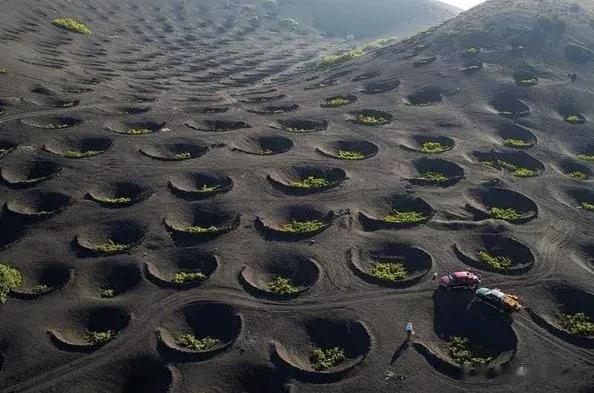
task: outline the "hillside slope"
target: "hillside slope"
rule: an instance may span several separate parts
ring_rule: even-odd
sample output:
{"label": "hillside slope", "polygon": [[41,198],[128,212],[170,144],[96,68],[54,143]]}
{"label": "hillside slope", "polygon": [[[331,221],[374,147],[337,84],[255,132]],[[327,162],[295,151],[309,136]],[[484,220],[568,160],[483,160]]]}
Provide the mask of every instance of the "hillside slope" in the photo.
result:
{"label": "hillside slope", "polygon": [[357,39],[361,39],[394,35],[400,37],[404,37],[438,24],[457,15],[460,10],[452,6],[433,0],[374,0],[362,2],[355,0],[333,0],[323,1],[307,0],[303,1],[289,0],[278,1],[278,10],[281,15],[299,20],[318,29],[325,35],[343,37],[351,34]]}

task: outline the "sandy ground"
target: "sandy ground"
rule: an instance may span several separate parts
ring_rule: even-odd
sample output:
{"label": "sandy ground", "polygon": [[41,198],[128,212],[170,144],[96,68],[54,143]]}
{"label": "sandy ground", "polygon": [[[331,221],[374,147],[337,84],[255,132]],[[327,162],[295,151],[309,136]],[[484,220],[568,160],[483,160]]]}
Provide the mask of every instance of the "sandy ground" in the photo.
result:
{"label": "sandy ground", "polygon": [[[594,16],[589,2],[494,0],[430,31],[326,71],[315,68],[321,54],[341,45],[309,28],[287,26],[268,3],[175,2],[2,2],[0,39],[0,111],[0,202],[4,207],[0,221],[0,261],[20,269],[25,281],[0,308],[0,391],[5,392],[465,392],[593,392],[594,337],[574,337],[559,326],[560,314],[582,312],[594,319],[593,213],[580,205],[594,202],[593,165],[583,157],[593,156]],[[470,305],[471,291],[439,291],[432,275],[467,269],[480,273],[483,285],[519,295],[526,308],[508,319],[485,305]],[[450,361],[447,340],[462,335],[486,347],[498,358],[487,369],[468,373]],[[313,370],[308,359],[313,348],[343,347],[346,361],[324,373]],[[404,263],[409,277],[398,283],[381,282],[369,274],[375,263],[386,260]],[[188,331],[220,340],[212,350],[200,354],[178,347],[175,336]],[[72,16],[90,25],[93,35],[72,34],[50,25],[53,18]],[[413,210],[425,214],[419,225],[393,225],[382,219],[394,209]],[[299,292],[289,298],[268,293],[268,282],[278,275],[292,278]],[[508,271],[495,270],[477,260],[480,249],[507,256],[515,262]],[[319,220],[321,227],[307,235],[287,235],[281,228],[293,220]],[[317,190],[294,189],[293,182],[310,176],[326,178],[327,184]],[[522,217],[514,223],[489,217],[491,207],[516,209]],[[104,346],[90,343],[84,332],[113,330],[115,337]],[[202,272],[205,281],[181,284],[171,280],[178,271]],[[425,155],[420,149],[426,141],[442,143],[445,152]],[[448,179],[437,185],[422,179],[425,172],[439,172]],[[111,240],[122,247],[111,256],[96,247]],[[360,115],[381,117],[381,126],[360,125]],[[340,151],[357,151],[362,160],[340,160]],[[328,98],[344,97],[349,105],[328,108]],[[412,320],[416,333],[406,345],[404,326]],[[540,15],[558,15],[567,24],[562,30],[554,19],[543,22]],[[517,177],[510,165],[531,170],[532,177]],[[507,138],[525,142],[521,150],[503,144]],[[205,234],[187,233],[195,226],[215,229]],[[100,289],[112,289],[115,297],[101,298]],[[537,77],[534,87],[516,83]],[[580,181],[569,175],[577,171],[586,177]],[[582,125],[564,121],[573,114]],[[75,151],[88,157],[70,159]]]}

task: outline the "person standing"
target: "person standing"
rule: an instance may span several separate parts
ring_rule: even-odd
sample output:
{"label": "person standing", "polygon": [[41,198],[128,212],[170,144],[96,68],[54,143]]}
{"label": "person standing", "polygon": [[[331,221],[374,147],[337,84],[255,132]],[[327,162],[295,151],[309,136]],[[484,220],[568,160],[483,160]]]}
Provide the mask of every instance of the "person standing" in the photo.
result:
{"label": "person standing", "polygon": [[414,329],[412,322],[409,321],[406,325],[405,329],[407,336],[407,342],[411,340],[411,336],[415,334]]}

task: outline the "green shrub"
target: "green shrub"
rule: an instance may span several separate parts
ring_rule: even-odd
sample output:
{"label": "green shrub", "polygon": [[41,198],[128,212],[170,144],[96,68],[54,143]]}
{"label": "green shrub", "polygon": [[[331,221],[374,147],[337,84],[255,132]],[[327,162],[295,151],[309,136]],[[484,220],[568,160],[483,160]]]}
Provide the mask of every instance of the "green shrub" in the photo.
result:
{"label": "green shrub", "polygon": [[151,130],[147,128],[137,127],[136,128],[132,128],[128,129],[125,133],[129,135],[143,135],[151,133]]}
{"label": "green shrub", "polygon": [[578,158],[585,161],[594,161],[594,154],[587,153],[589,154],[578,154]]}
{"label": "green shrub", "polygon": [[585,202],[581,202],[580,204],[581,208],[585,210],[594,211],[594,203]]}
{"label": "green shrub", "polygon": [[391,262],[376,262],[372,268],[371,275],[381,280],[390,282],[394,282],[406,279],[408,275],[408,271],[403,263]]}
{"label": "green shrub", "polygon": [[186,160],[192,158],[191,154],[188,152],[182,152],[184,153],[179,153],[175,154],[174,159],[179,161]]}
{"label": "green shrub", "polygon": [[199,188],[195,190],[196,192],[201,193],[212,193],[217,192],[220,188],[220,186],[218,185],[210,185],[204,184]]}
{"label": "green shrub", "polygon": [[538,84],[538,78],[534,77],[531,78],[517,79],[516,78],[516,83],[521,86],[530,87],[534,86]]}
{"label": "green shrub", "polygon": [[112,197],[114,198],[106,197],[94,197],[95,200],[101,203],[111,205],[120,205],[127,204],[132,202],[132,198],[128,197]]}
{"label": "green shrub", "polygon": [[348,160],[361,160],[366,158],[365,154],[361,152],[355,151],[339,150],[337,154],[337,157],[341,159]]}
{"label": "green shrub", "polygon": [[204,227],[200,226],[190,226],[192,227],[187,227],[182,229],[181,231],[184,232],[192,234],[198,234],[213,233],[219,231],[219,228],[215,226]]}
{"label": "green shrub", "polygon": [[317,220],[301,221],[293,220],[292,222],[284,225],[280,228],[280,231],[290,233],[305,233],[318,231],[326,226],[324,222]]}
{"label": "green shrub", "polygon": [[530,143],[527,142],[521,139],[507,138],[503,140],[503,144],[506,146],[516,148],[525,148],[530,146]]}
{"label": "green shrub", "polygon": [[496,269],[503,270],[507,270],[512,267],[513,262],[511,258],[503,256],[499,256],[493,255],[486,251],[479,251],[478,254],[479,261],[488,265]]}
{"label": "green shrub", "polygon": [[590,336],[594,335],[594,324],[592,320],[587,316],[583,313],[578,313],[574,314],[563,314],[560,319],[561,326],[572,334],[579,336]]}
{"label": "green shrub", "polygon": [[299,292],[298,288],[294,284],[290,279],[279,276],[268,282],[267,286],[269,291],[276,294],[289,295]]}
{"label": "green shrub", "polygon": [[98,252],[108,254],[112,254],[122,252],[127,250],[131,247],[129,246],[131,245],[119,244],[115,242],[111,239],[110,239],[105,243],[99,244],[94,246],[94,249]]}
{"label": "green shrub", "polygon": [[173,283],[180,284],[203,281],[207,279],[206,275],[200,272],[191,272],[179,271],[173,275],[172,280]]}
{"label": "green shrub", "polygon": [[569,174],[569,176],[579,181],[584,181],[588,179],[588,175],[585,173],[581,171],[574,171]]}
{"label": "green shrub", "polygon": [[345,98],[338,96],[340,97],[334,97],[326,100],[326,106],[331,107],[337,107],[347,105],[352,103],[353,102]]}
{"label": "green shrub", "polygon": [[494,357],[484,347],[470,341],[470,338],[454,336],[450,339],[449,346],[449,352],[450,356],[456,363],[473,367],[480,366],[485,366],[494,360]]}
{"label": "green shrub", "polygon": [[492,207],[489,212],[491,218],[504,220],[509,221],[516,221],[522,218],[522,214],[515,209],[511,208],[504,208]]}
{"label": "green shrub", "polygon": [[0,264],[0,303],[4,303],[7,301],[7,297],[10,291],[19,287],[22,285],[23,281],[21,273],[16,269],[4,264]]}
{"label": "green shrub", "polygon": [[450,147],[439,142],[429,141],[425,141],[421,146],[421,151],[422,153],[431,154],[437,154],[442,153],[450,149]]}
{"label": "green shrub", "polygon": [[201,352],[210,350],[221,343],[220,339],[216,339],[211,337],[205,337],[200,339],[190,333],[186,333],[179,335],[176,339],[176,344],[181,347],[186,348],[190,350],[197,351]]}
{"label": "green shrub", "polygon": [[569,115],[565,117],[565,121],[571,124],[580,124],[584,123],[584,120],[578,116],[576,115]]}
{"label": "green shrub", "polygon": [[86,151],[81,151],[69,150],[64,153],[64,157],[67,158],[75,159],[82,158],[86,158],[95,156],[103,152],[104,151],[96,151],[92,150]]}
{"label": "green shrub", "polygon": [[364,53],[362,49],[353,49],[348,51],[341,54],[335,55],[330,55],[323,58],[320,65],[323,68],[335,66],[361,57]]}
{"label": "green shrub", "polygon": [[330,184],[326,179],[322,178],[317,178],[313,176],[309,176],[304,179],[299,181],[293,181],[290,183],[291,187],[302,189],[312,189],[328,187]]}
{"label": "green shrub", "polygon": [[472,55],[474,55],[480,53],[480,48],[471,47],[471,48],[466,49],[465,54]]}
{"label": "green shrub", "polygon": [[502,168],[510,172],[513,176],[520,177],[533,177],[537,175],[536,171],[526,168],[517,166],[511,163],[502,160],[498,160],[496,164]]}
{"label": "green shrub", "polygon": [[421,223],[427,220],[427,216],[420,212],[414,211],[405,211],[393,210],[392,212],[384,217],[383,220],[390,223],[401,224],[414,224]]}
{"label": "green shrub", "polygon": [[55,19],[52,24],[65,30],[78,33],[87,35],[91,34],[91,30],[83,23],[75,20],[71,18],[61,18],[59,19]]}
{"label": "green shrub", "polygon": [[536,172],[532,170],[525,168],[517,168],[516,170],[512,172],[512,176],[513,175],[517,177],[532,177],[536,176]]}
{"label": "green shrub", "polygon": [[112,298],[116,296],[117,294],[118,293],[114,290],[116,289],[106,288],[100,288],[99,295],[102,298]]}
{"label": "green shrub", "polygon": [[8,74],[8,70],[4,69],[5,68],[0,68],[0,75],[4,75]]}
{"label": "green shrub", "polygon": [[46,292],[51,288],[44,284],[38,284],[31,289],[31,292],[38,295]]}
{"label": "green shrub", "polygon": [[421,179],[433,183],[444,183],[451,179],[448,178],[448,177],[441,173],[437,172],[433,172],[429,171],[430,172],[426,172],[422,173]]}
{"label": "green shrub", "polygon": [[378,115],[370,115],[358,114],[357,117],[357,121],[362,124],[364,125],[371,126],[375,126],[384,124],[388,122],[388,120]]}
{"label": "green shrub", "polygon": [[85,339],[90,343],[94,345],[105,344],[114,338],[116,334],[116,332],[112,330],[107,330],[99,332],[91,331],[87,331],[85,334]]}
{"label": "green shrub", "polygon": [[346,359],[343,349],[338,347],[334,347],[327,349],[315,348],[312,352],[309,359],[311,363],[313,368],[317,371],[324,371],[337,366],[345,361]]}

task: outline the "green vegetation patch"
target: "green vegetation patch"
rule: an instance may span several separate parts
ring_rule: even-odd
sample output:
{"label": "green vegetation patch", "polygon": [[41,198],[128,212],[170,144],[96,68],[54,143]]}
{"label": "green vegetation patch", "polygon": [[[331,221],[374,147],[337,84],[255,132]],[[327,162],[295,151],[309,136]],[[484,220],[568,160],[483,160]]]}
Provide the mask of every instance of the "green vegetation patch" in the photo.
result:
{"label": "green vegetation patch", "polygon": [[85,340],[94,345],[100,345],[105,344],[110,341],[116,336],[116,332],[112,330],[107,330],[99,332],[91,331],[87,331],[85,334]]}
{"label": "green vegetation patch", "polygon": [[418,224],[426,221],[429,218],[421,212],[413,211],[400,211],[394,209],[391,213],[383,217],[383,221],[391,223],[400,224]]}
{"label": "green vegetation patch", "polygon": [[522,218],[522,214],[518,211],[512,208],[503,208],[493,207],[489,210],[489,214],[491,218],[504,220],[512,222],[516,221]]}
{"label": "green vegetation patch", "polygon": [[171,282],[178,284],[183,284],[187,283],[198,282],[206,280],[207,276],[200,272],[193,272],[179,271],[172,276]]}
{"label": "green vegetation patch", "polygon": [[588,180],[588,175],[585,173],[581,171],[574,171],[570,173],[569,172],[569,176],[579,181],[584,181]]}
{"label": "green vegetation patch", "polygon": [[450,146],[448,146],[439,142],[431,141],[426,141],[421,145],[421,149],[420,149],[422,153],[431,154],[439,154],[444,152],[450,149]]}
{"label": "green vegetation patch", "polygon": [[577,115],[573,114],[574,115],[567,115],[564,120],[568,123],[575,125],[578,124],[582,124],[586,121],[584,119]]}
{"label": "green vegetation patch", "polygon": [[344,63],[353,60],[357,59],[364,55],[368,51],[380,48],[385,46],[396,41],[397,37],[389,37],[387,38],[377,39],[377,40],[370,42],[362,47],[358,48],[354,48],[342,53],[333,55],[325,56],[321,62],[320,67],[325,68],[330,67]]}
{"label": "green vegetation patch", "polygon": [[128,197],[94,197],[95,200],[101,203],[109,205],[122,205],[131,203],[133,201],[132,198]]}
{"label": "green vegetation patch", "polygon": [[205,227],[197,225],[195,226],[186,227],[180,230],[184,232],[192,234],[199,234],[214,233],[220,230],[218,227],[214,226]]}
{"label": "green vegetation patch", "polygon": [[480,262],[487,264],[493,268],[500,270],[507,270],[512,267],[513,261],[511,258],[503,256],[497,256],[490,253],[486,251],[478,251],[478,257]]}
{"label": "green vegetation patch", "polygon": [[588,316],[583,313],[577,313],[575,314],[563,314],[560,318],[560,323],[562,327],[574,335],[581,336],[590,336],[594,335],[594,324],[592,320]]}
{"label": "green vegetation patch", "polygon": [[91,34],[91,30],[83,23],[75,20],[71,18],[61,18],[55,19],[52,23],[53,25],[61,28],[68,31],[87,35]]}
{"label": "green vegetation patch", "polygon": [[291,187],[302,189],[313,189],[322,188],[330,186],[330,182],[323,178],[319,178],[312,176],[308,176],[302,180],[296,181],[292,181],[290,184]]}
{"label": "green vegetation patch", "polygon": [[503,144],[508,147],[517,148],[526,148],[531,146],[531,144],[521,139],[509,138],[507,138],[503,140]]}
{"label": "green vegetation patch", "polygon": [[390,37],[386,38],[383,38],[370,42],[361,48],[364,52],[365,52],[383,47],[396,41],[398,39],[395,37]]}
{"label": "green vegetation patch", "polygon": [[448,178],[448,177],[443,174],[439,172],[428,171],[421,174],[421,179],[431,183],[441,184],[446,182],[451,179]]}
{"label": "green vegetation patch", "polygon": [[293,220],[292,222],[284,225],[280,228],[280,231],[290,233],[305,233],[314,232],[319,230],[325,227],[326,225],[325,223],[319,220],[315,220],[301,221]]}
{"label": "green vegetation patch", "polygon": [[366,158],[365,154],[361,152],[357,151],[342,150],[338,150],[337,157],[341,159],[348,160],[361,160]]}
{"label": "green vegetation patch", "polygon": [[335,66],[349,61],[357,59],[364,55],[364,51],[361,49],[352,49],[343,53],[334,55],[329,55],[324,57],[321,62],[320,67],[325,68]]}
{"label": "green vegetation patch", "polygon": [[130,249],[131,245],[121,244],[117,243],[110,238],[107,242],[100,244],[94,245],[94,250],[101,253],[108,254],[113,254],[126,251]]}
{"label": "green vegetation patch", "polygon": [[352,101],[347,99],[343,97],[334,97],[326,100],[326,104],[325,105],[329,107],[337,107],[347,105],[352,103]]}
{"label": "green vegetation patch", "polygon": [[135,127],[133,128],[129,128],[125,133],[125,134],[130,135],[144,135],[148,134],[152,132],[149,128]]}
{"label": "green vegetation patch", "polygon": [[580,205],[581,208],[585,210],[592,211],[594,211],[594,203],[585,202],[581,202]]}
{"label": "green vegetation patch", "polygon": [[176,337],[175,341],[178,346],[194,351],[202,352],[210,350],[221,343],[220,339],[216,339],[208,336],[200,339],[190,333],[185,333]]}
{"label": "green vegetation patch", "polygon": [[374,264],[371,271],[371,275],[381,280],[390,282],[394,282],[404,280],[408,275],[408,271],[403,263],[397,262],[383,262],[381,261]]}
{"label": "green vegetation patch", "polygon": [[115,289],[109,288],[100,288],[99,292],[99,296],[102,298],[112,298],[118,295]]}
{"label": "green vegetation patch", "polygon": [[385,124],[390,121],[389,120],[379,115],[372,115],[358,114],[356,118],[359,123],[364,125],[371,126],[376,126],[384,124]]}
{"label": "green vegetation patch", "polygon": [[21,286],[23,282],[22,276],[19,270],[4,264],[0,264],[0,304],[7,302],[7,297],[10,291],[17,288]]}
{"label": "green vegetation patch", "polygon": [[587,161],[594,161],[594,154],[593,154],[587,153],[589,154],[578,154],[577,157],[582,160]]}
{"label": "green vegetation patch", "polygon": [[184,153],[179,153],[175,154],[174,159],[179,161],[186,160],[192,158],[191,154],[188,152],[182,152]]}
{"label": "green vegetation patch", "polygon": [[532,77],[528,78],[520,78],[516,79],[516,83],[521,86],[527,87],[531,87],[537,85],[539,80],[535,77]]}
{"label": "green vegetation patch", "polygon": [[298,288],[295,285],[290,279],[279,276],[268,282],[267,287],[269,291],[276,294],[287,295],[291,295],[299,292]]}
{"label": "green vegetation patch", "polygon": [[8,70],[3,68],[0,68],[0,75],[4,75],[8,74]]}
{"label": "green vegetation patch", "polygon": [[449,355],[458,364],[472,367],[481,366],[485,366],[494,360],[494,358],[487,349],[482,346],[472,342],[469,338],[463,337],[455,336],[450,339],[449,346]]}
{"label": "green vegetation patch", "polygon": [[82,151],[68,150],[62,155],[66,158],[75,159],[92,157],[100,154],[104,152],[105,151],[94,151],[96,150]]}
{"label": "green vegetation patch", "polygon": [[339,347],[335,347],[326,349],[316,348],[312,351],[309,359],[313,368],[317,371],[324,371],[337,366],[345,361],[346,357],[343,349]]}
{"label": "green vegetation patch", "polygon": [[492,161],[488,161],[484,162],[486,165],[497,168],[501,168],[507,171],[514,176],[519,177],[532,177],[537,176],[537,172],[532,169],[517,166],[509,162],[502,160],[498,160],[494,162]]}
{"label": "green vegetation patch", "polygon": [[219,191],[221,187],[218,185],[210,185],[204,184],[199,188],[195,190],[195,192],[202,193],[213,193]]}

